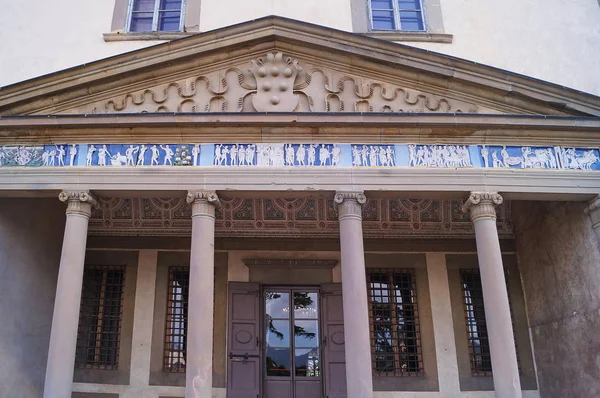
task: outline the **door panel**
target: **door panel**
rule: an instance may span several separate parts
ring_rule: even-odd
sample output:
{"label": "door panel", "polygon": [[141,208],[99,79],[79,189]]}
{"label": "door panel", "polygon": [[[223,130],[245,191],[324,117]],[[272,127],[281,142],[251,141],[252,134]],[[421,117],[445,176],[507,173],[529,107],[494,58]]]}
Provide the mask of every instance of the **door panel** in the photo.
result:
{"label": "door panel", "polygon": [[321,380],[308,380],[296,379],[295,384],[295,398],[317,398],[322,396],[322,387]]}
{"label": "door panel", "polygon": [[292,383],[290,379],[276,380],[270,379],[265,384],[265,398],[292,398],[292,392],[291,385]]}
{"label": "door panel", "polygon": [[261,364],[259,338],[260,294],[260,286],[255,283],[246,283],[230,282],[228,293],[228,341],[229,353],[228,357],[227,398],[249,398],[260,397]]}
{"label": "door panel", "polygon": [[327,398],[346,398],[347,394],[344,327],[341,284],[328,284],[322,286],[322,311],[324,334],[324,349],[325,393]]}

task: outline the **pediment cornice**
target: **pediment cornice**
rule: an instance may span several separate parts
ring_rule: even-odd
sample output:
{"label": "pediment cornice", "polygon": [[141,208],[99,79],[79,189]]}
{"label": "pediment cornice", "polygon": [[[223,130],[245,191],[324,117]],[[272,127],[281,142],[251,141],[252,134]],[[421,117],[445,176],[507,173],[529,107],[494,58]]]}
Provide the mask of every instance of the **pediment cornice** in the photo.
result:
{"label": "pediment cornice", "polygon": [[150,112],[390,112],[573,115],[600,115],[600,98],[566,88],[497,69],[411,47],[278,17],[268,17],[257,20],[197,35],[91,63],[20,83],[0,89],[0,114],[9,115],[42,114],[97,114]]}

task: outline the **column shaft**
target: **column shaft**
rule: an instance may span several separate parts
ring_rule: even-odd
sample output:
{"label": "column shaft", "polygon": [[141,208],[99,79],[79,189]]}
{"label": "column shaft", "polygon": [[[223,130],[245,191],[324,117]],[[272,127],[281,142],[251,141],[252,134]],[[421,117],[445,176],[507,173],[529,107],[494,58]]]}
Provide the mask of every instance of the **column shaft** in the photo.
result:
{"label": "column shaft", "polygon": [[95,199],[86,192],[61,192],[59,199],[67,204],[65,230],[61,256],[48,355],[43,398],[70,398],[72,388],[81,296],[87,238],[88,222],[91,215],[91,207],[96,204]]}
{"label": "column shaft", "polygon": [[362,218],[361,211],[366,199],[362,193],[338,193],[335,197],[339,212],[342,282],[345,346],[347,386],[347,398],[373,398],[372,372],[367,289],[362,227]]}
{"label": "column shaft", "polygon": [[186,383],[185,398],[212,398],[213,332],[213,325],[214,269],[215,206],[218,202],[217,195],[213,192],[189,192],[187,199],[192,206],[192,234],[190,266],[186,359]]}
{"label": "column shaft", "polygon": [[489,339],[495,394],[495,398],[521,398],[522,394],[518,368],[513,330],[504,271],[496,223],[495,205],[502,203],[502,197],[496,193],[485,192],[481,193],[472,193],[465,206],[465,210],[469,210],[474,224],[478,257],[482,286],[487,328]]}

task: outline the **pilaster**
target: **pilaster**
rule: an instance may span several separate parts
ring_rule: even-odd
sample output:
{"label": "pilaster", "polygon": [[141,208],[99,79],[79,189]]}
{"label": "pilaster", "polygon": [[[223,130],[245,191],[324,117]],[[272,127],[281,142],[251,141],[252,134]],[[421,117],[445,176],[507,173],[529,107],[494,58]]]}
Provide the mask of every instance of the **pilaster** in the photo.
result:
{"label": "pilaster", "polygon": [[600,194],[596,198],[591,201],[585,209],[585,213],[590,217],[592,223],[592,227],[595,233],[599,243],[600,243]]}

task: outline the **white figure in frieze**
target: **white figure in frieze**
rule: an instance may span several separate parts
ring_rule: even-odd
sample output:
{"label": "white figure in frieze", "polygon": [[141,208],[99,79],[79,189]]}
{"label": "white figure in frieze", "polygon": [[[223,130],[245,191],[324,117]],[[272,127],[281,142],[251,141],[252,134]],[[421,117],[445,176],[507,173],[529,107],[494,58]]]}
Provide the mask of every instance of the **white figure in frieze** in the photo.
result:
{"label": "white figure in frieze", "polygon": [[489,167],[489,151],[485,145],[482,145],[480,152],[484,162],[484,167],[487,168]]}
{"label": "white figure in frieze", "polygon": [[285,162],[285,151],[283,145],[277,145],[273,147],[274,156],[273,161],[273,165],[278,166],[284,166]]}
{"label": "white figure in frieze", "polygon": [[238,160],[238,153],[239,149],[238,144],[233,144],[235,145],[232,145],[229,151],[230,157],[230,165],[233,166],[237,166],[239,165]]}
{"label": "white figure in frieze", "polygon": [[523,160],[522,158],[517,156],[513,157],[510,156],[506,148],[506,146],[503,146],[503,148],[501,151],[502,161],[504,165],[504,167],[516,166],[521,164]]}
{"label": "white figure in frieze", "polygon": [[108,150],[106,145],[103,145],[102,147],[98,149],[98,165],[101,166],[106,166],[106,163],[107,157],[111,158],[111,155]]}
{"label": "white figure in frieze", "polygon": [[390,146],[388,145],[385,151],[386,153],[387,165],[390,166],[396,166],[395,160],[395,156],[394,149]]}
{"label": "white figure in frieze", "polygon": [[412,144],[410,144],[408,145],[409,153],[409,166],[417,166],[417,160],[418,162],[417,154],[416,145]]}
{"label": "white figure in frieze", "polygon": [[52,150],[48,150],[43,153],[42,156],[43,165],[46,166],[54,166],[55,162],[56,151],[57,150],[53,149]]}
{"label": "white figure in frieze", "polygon": [[310,144],[308,148],[308,165],[313,167],[316,159],[316,150],[314,145],[312,144]]}
{"label": "white figure in frieze", "polygon": [[372,166],[376,166],[378,165],[377,161],[378,157],[378,148],[374,146],[369,146],[369,165]]}
{"label": "white figure in frieze", "polygon": [[285,147],[285,161],[286,165],[290,166],[294,166],[295,164],[295,152],[293,147],[292,144],[287,144]]}
{"label": "white figure in frieze", "polygon": [[368,147],[365,145],[363,145],[361,151],[360,150],[361,158],[361,165],[364,166],[368,166],[368,153],[369,155]]}
{"label": "white figure in frieze", "polygon": [[169,145],[160,145],[160,147],[165,153],[163,164],[163,165],[167,165],[168,162],[171,166],[172,164],[172,160],[174,153],[174,152],[170,147]]}
{"label": "white figure in frieze", "polygon": [[353,145],[351,150],[352,152],[352,162],[353,166],[361,166],[361,154],[359,149],[358,146],[354,145]]}
{"label": "white figure in frieze", "polygon": [[246,147],[243,145],[239,145],[238,153],[238,157],[239,163],[240,166],[247,165],[246,160]]}
{"label": "white figure in frieze", "polygon": [[578,155],[575,148],[565,148],[562,153],[563,157],[563,166],[570,169],[591,170],[593,164],[597,163],[600,159],[594,152],[594,150],[590,150],[584,151],[582,155]]}
{"label": "white figure in frieze", "polygon": [[213,164],[216,166],[217,165],[222,165],[222,161],[221,152],[222,145],[221,144],[217,144],[216,146],[215,144],[214,155],[214,160]]}
{"label": "white figure in frieze", "polygon": [[320,166],[326,166],[327,162],[330,158],[331,154],[328,148],[325,144],[321,144],[321,146],[319,150],[319,154]]}
{"label": "white figure in frieze", "polygon": [[304,146],[304,144],[300,144],[298,147],[296,154],[296,159],[299,164],[299,165],[304,166],[306,165],[306,160],[305,162],[306,154],[306,150]]}
{"label": "white figure in frieze", "polygon": [[198,166],[198,160],[200,153],[200,145],[195,143],[192,149],[193,165],[194,166]]}
{"label": "white figure in frieze", "polygon": [[29,148],[22,146],[21,147],[17,147],[16,152],[14,155],[14,159],[18,166],[24,166],[28,164],[33,160],[35,153],[36,149],[34,148]]}
{"label": "white figure in frieze", "polygon": [[70,158],[69,166],[74,166],[74,163],[75,157],[77,153],[77,148],[76,144],[71,144],[71,146],[69,150]]}
{"label": "white figure in frieze", "polygon": [[58,163],[58,166],[64,166],[64,160],[66,153],[66,151],[63,144],[59,146],[55,145],[56,150],[56,154]]}
{"label": "white figure in frieze", "polygon": [[246,147],[246,161],[249,166],[255,165],[254,164],[254,158],[256,150],[256,148],[254,144],[251,144]]}
{"label": "white figure in frieze", "polygon": [[111,165],[115,166],[119,166],[126,165],[127,163],[127,158],[125,155],[121,155],[118,151],[115,155],[111,156]]}
{"label": "white figure in frieze", "polygon": [[[227,165],[227,159],[230,152],[229,146],[225,145],[221,147],[221,158],[223,162],[223,164]],[[228,164],[231,165],[231,162]]]}
{"label": "white figure in frieze", "polygon": [[340,161],[341,149],[336,145],[338,144],[333,144],[332,151],[331,150],[332,155],[332,159],[331,162],[332,166],[338,166]]}
{"label": "white figure in frieze", "polygon": [[88,151],[86,157],[86,166],[91,166],[93,161],[93,155],[96,150],[96,149],[94,145],[91,145],[88,147]]}
{"label": "white figure in frieze", "polygon": [[129,145],[125,152],[126,161],[126,165],[129,166],[135,166],[135,154],[139,151],[139,147],[133,145]]}
{"label": "white figure in frieze", "polygon": [[148,148],[146,145],[142,144],[140,147],[138,156],[137,165],[141,165],[143,166],[145,162],[145,153]]}
{"label": "white figure in frieze", "polygon": [[3,164],[3,160],[4,160],[6,155],[5,152],[5,148],[3,147],[0,151],[0,168]]}
{"label": "white figure in frieze", "polygon": [[387,156],[385,148],[381,147],[378,149],[379,161],[380,166],[387,166],[388,164],[387,160]]}
{"label": "white figure in frieze", "polygon": [[504,167],[504,163],[498,158],[498,151],[496,151],[492,153],[492,157],[493,167],[495,168],[500,167]]}
{"label": "white figure in frieze", "polygon": [[151,149],[150,147],[151,153],[151,166],[158,166],[159,164],[159,159],[160,153],[156,145],[152,145]]}

